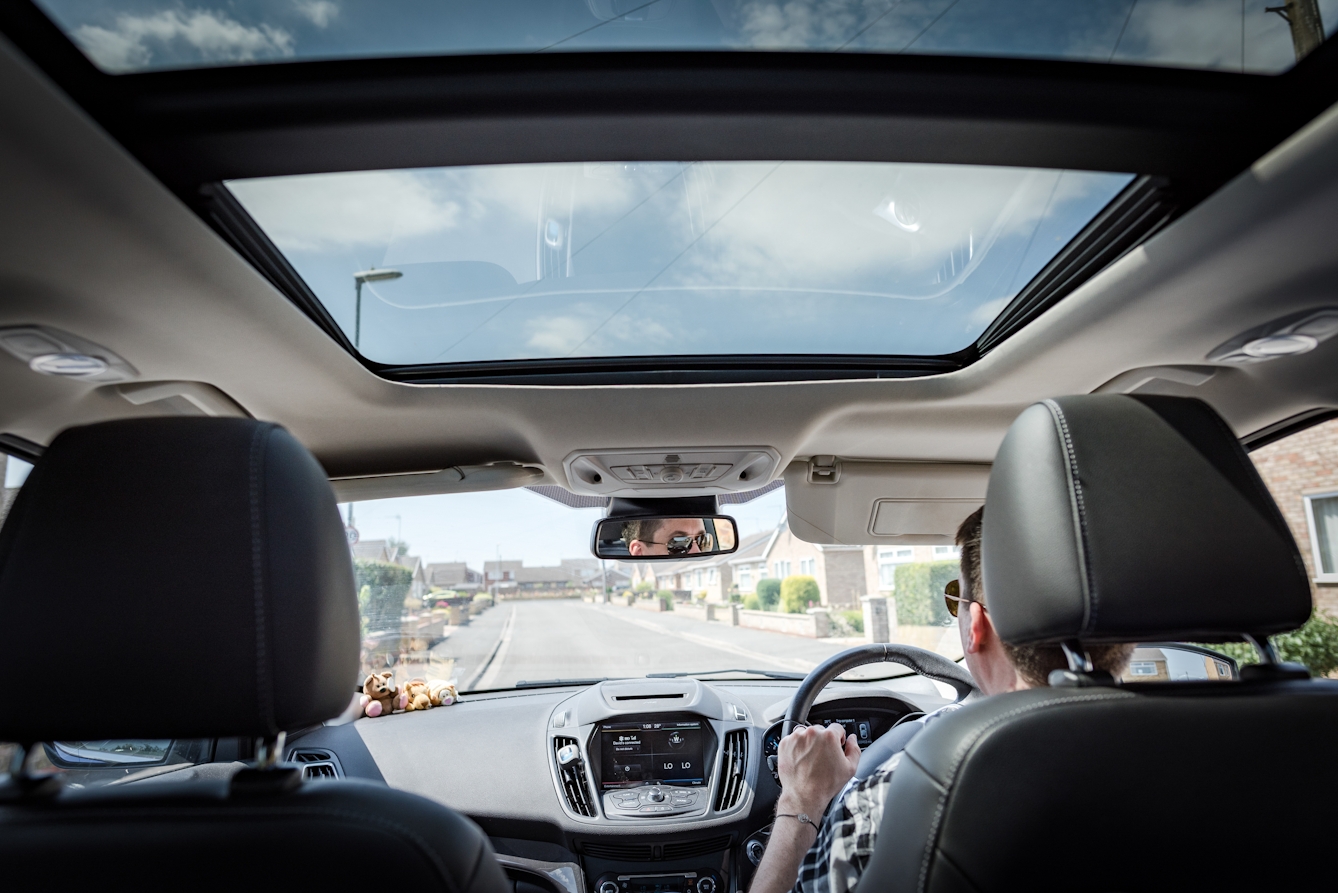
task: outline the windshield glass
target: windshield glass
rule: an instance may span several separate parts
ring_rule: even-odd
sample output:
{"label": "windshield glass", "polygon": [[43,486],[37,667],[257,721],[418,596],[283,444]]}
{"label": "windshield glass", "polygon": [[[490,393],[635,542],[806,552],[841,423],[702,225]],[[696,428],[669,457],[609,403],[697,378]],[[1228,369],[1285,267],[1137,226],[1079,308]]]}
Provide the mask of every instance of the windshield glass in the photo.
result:
{"label": "windshield glass", "polygon": [[1290,4],[1215,2],[1208,0],[725,0],[493,0],[487,3],[450,3],[437,0],[355,3],[344,0],[229,0],[36,0],[38,4],[95,63],[110,73],[290,60],[453,54],[642,50],[764,50],[1002,56],[1170,66],[1241,72],[1280,73],[1324,40],[1338,19],[1335,0],[1307,0]]}
{"label": "windshield glass", "polygon": [[363,356],[390,365],[572,357],[751,354],[938,355],[967,348],[1025,285],[1133,179],[1126,174],[954,165],[806,162],[600,163],[506,165],[313,175],[233,181],[227,186],[297,270]]}
{"label": "windshield glass", "polygon": [[[590,531],[603,509],[573,509],[532,491],[518,490],[381,500],[340,506],[350,532],[363,617],[363,675],[392,671],[397,683],[416,677],[454,681],[460,691],[513,687],[527,683],[679,673],[740,675],[747,669],[802,676],[828,657],[864,641],[868,611],[888,610],[891,640],[934,650],[956,659],[961,656],[960,641],[943,599],[943,586],[957,575],[957,550],[947,546],[885,547],[818,546],[797,540],[786,527],[784,489],[775,489],[749,503],[721,507],[738,520],[741,544],[735,553],[694,561],[641,562],[599,561],[589,556]],[[897,664],[863,667],[863,679],[905,674]]]}

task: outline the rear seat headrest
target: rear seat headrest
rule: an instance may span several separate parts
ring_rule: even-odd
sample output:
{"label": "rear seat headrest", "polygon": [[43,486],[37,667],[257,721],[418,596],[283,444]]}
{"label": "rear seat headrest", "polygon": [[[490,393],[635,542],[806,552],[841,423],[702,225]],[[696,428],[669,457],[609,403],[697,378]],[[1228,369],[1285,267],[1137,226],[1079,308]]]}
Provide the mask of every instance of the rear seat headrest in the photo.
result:
{"label": "rear seat headrest", "polygon": [[191,738],[274,735],[326,720],[346,708],[355,689],[359,657],[359,620],[349,551],[328,479],[315,458],[282,427],[247,419],[157,418],[109,422],[66,430],[54,440],[31,472],[0,532],[0,674],[11,680],[11,696],[0,703],[0,740],[25,742],[109,738]]}
{"label": "rear seat headrest", "polygon": [[1253,465],[1228,426],[1208,405],[1194,398],[1088,395],[1052,399],[1029,407],[1013,423],[996,456],[987,491],[982,538],[982,573],[990,615],[1002,639],[1013,644],[1168,640],[1211,641],[1239,640],[1241,634],[1266,635],[1298,627],[1312,610],[1309,585],[1295,541]]}

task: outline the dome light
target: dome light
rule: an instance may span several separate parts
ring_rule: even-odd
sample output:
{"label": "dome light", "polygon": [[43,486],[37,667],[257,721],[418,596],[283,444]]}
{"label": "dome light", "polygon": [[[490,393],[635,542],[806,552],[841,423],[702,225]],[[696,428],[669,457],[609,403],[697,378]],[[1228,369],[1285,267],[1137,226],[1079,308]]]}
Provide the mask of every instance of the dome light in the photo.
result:
{"label": "dome light", "polygon": [[1247,356],[1264,359],[1302,354],[1313,350],[1318,344],[1318,340],[1312,336],[1301,334],[1278,334],[1255,339],[1245,344],[1242,349]]}
{"label": "dome light", "polygon": [[43,374],[75,378],[86,378],[101,375],[110,368],[107,362],[98,357],[77,353],[48,353],[33,357],[29,362],[30,369]]}

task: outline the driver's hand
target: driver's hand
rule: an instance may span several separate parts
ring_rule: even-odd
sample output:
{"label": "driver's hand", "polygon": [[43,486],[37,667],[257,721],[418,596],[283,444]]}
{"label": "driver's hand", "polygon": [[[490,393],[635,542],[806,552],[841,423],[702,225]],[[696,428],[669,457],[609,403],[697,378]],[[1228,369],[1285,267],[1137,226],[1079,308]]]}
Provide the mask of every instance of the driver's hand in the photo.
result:
{"label": "driver's hand", "polygon": [[777,812],[788,813],[807,813],[816,821],[824,812],[831,800],[853,776],[858,765],[860,752],[855,736],[845,736],[843,727],[837,722],[827,727],[801,727],[781,740],[778,755],[778,771],[783,788]]}

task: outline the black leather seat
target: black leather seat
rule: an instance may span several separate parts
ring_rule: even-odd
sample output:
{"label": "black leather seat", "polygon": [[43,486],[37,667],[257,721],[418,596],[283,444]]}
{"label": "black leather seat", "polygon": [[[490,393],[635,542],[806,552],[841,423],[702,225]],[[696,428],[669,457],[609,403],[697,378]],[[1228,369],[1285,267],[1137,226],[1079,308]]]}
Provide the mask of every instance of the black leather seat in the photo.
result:
{"label": "black leather seat", "polygon": [[[912,741],[888,791],[887,807],[873,858],[859,884],[859,891],[1105,890],[1287,888],[1308,879],[1331,879],[1338,762],[1328,758],[1338,737],[1338,686],[1287,667],[1251,668],[1236,682],[1101,684],[1081,674],[1059,674],[1068,685],[994,696],[947,716]],[[1015,643],[1071,643],[1239,640],[1242,633],[1259,637],[1300,626],[1311,612],[1310,591],[1294,540],[1246,455],[1219,416],[1198,400],[1112,396],[1066,397],[1031,407],[1018,418],[998,452],[987,492],[981,559],[989,610],[1002,639]]]}
{"label": "black leather seat", "polygon": [[[116,422],[71,429],[58,437],[32,471],[0,533],[0,672],[11,680],[11,697],[0,700],[0,741],[253,737],[270,740],[341,714],[354,694],[358,671],[359,623],[350,558],[330,487],[317,461],[281,427],[256,421],[178,418]],[[53,793],[11,781],[0,793],[0,875],[6,888],[235,890],[252,888],[445,890],[454,893],[506,893],[510,889],[485,835],[469,820],[434,802],[371,782],[328,780],[301,784],[291,768],[193,782],[168,781]]]}

